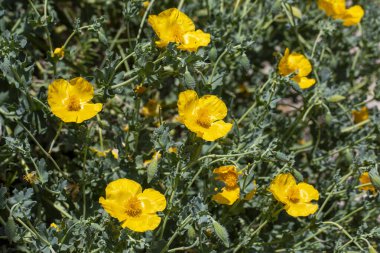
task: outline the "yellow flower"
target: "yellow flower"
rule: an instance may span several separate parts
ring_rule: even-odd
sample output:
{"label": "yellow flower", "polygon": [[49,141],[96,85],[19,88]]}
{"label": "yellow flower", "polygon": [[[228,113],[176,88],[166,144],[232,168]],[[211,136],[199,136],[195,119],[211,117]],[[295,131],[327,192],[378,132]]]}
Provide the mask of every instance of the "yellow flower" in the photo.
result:
{"label": "yellow flower", "polygon": [[179,94],[178,104],[178,108],[180,120],[189,130],[197,134],[197,136],[207,141],[214,141],[219,138],[223,137],[228,134],[232,127],[232,124],[224,122],[223,120],[227,115],[227,108],[224,102],[214,95],[207,95],[199,98],[196,92],[192,90],[187,90]]}
{"label": "yellow flower", "polygon": [[290,74],[295,73],[297,74],[291,79],[298,84],[301,89],[307,89],[315,84],[315,79],[310,79],[306,77],[310,74],[312,70],[312,66],[310,62],[304,55],[297,53],[290,53],[290,49],[286,48],[285,53],[279,63],[278,67],[280,75],[285,76]]}
{"label": "yellow flower", "polygon": [[[369,173],[367,172],[365,172],[360,175],[359,180],[361,184],[366,184],[371,183],[371,178],[370,180]],[[372,191],[372,193],[376,193],[376,189],[372,184],[367,186],[362,186],[358,189],[365,191]]]}
{"label": "yellow flower", "polygon": [[231,205],[240,197],[240,189],[238,183],[238,176],[239,174],[235,166],[222,166],[216,169],[214,169],[213,173],[217,175],[216,180],[218,180],[222,181],[225,185],[221,190],[222,191],[216,194],[212,197],[213,200],[220,204]]}
{"label": "yellow flower", "polygon": [[334,19],[342,20],[344,26],[350,26],[357,25],[361,20],[364,15],[364,11],[362,7],[358,5],[355,5],[347,9],[346,10],[346,5],[345,0],[318,0],[318,7],[323,10],[324,10],[327,16],[331,16]]}
{"label": "yellow flower", "polygon": [[152,159],[146,160],[145,160],[143,164],[144,166],[148,166],[151,162],[156,161],[158,161],[161,157],[162,156],[158,150],[156,153],[155,151],[152,157]]}
{"label": "yellow flower", "polygon": [[136,232],[143,232],[156,229],[159,226],[161,219],[155,212],[162,211],[166,208],[166,200],[164,195],[157,191],[151,188],[143,190],[140,184],[132,180],[123,178],[114,181],[108,184],[105,190],[106,194],[106,198],[100,197],[99,202],[110,216],[117,218],[123,228],[128,228]]}
{"label": "yellow flower", "polygon": [[171,43],[176,43],[179,49],[188,51],[192,52],[197,51],[199,47],[203,46],[207,46],[210,42],[210,34],[204,32],[200,30],[195,30],[195,26],[193,22],[187,15],[175,8],[170,9],[166,10],[157,15],[150,15],[148,19],[148,23],[150,24],[160,40],[155,42],[158,47],[164,47]]}
{"label": "yellow flower", "polygon": [[54,223],[51,223],[50,226],[50,228],[54,228],[56,231],[60,231],[59,227]]}
{"label": "yellow flower", "polygon": [[55,48],[54,53],[53,51],[52,57],[56,57],[60,59],[64,58],[64,49],[63,47],[61,48]]}
{"label": "yellow flower", "polygon": [[80,123],[93,117],[102,110],[102,104],[98,103],[94,104],[90,102],[94,95],[94,90],[91,84],[86,80],[80,77],[68,81],[61,79],[54,80],[48,87],[48,103],[51,109],[52,113],[58,117],[65,122],[73,122]]}
{"label": "yellow flower", "polygon": [[28,173],[23,176],[24,181],[28,182],[28,183],[33,185],[34,184],[38,182],[38,177],[35,171]]}
{"label": "yellow flower", "polygon": [[368,119],[369,117],[368,108],[364,106],[364,107],[360,108],[362,109],[358,111],[357,110],[353,110],[352,113],[353,119],[355,124],[362,122]]}
{"label": "yellow flower", "polygon": [[142,114],[146,117],[153,117],[158,115],[159,113],[160,108],[160,104],[157,100],[153,99],[150,99],[143,107],[140,112]]}
{"label": "yellow flower", "polygon": [[123,130],[124,132],[128,132],[130,127],[129,126],[127,123],[125,126],[124,124]]}
{"label": "yellow flower", "polygon": [[168,149],[168,153],[178,153],[178,151],[177,147],[171,147]]}
{"label": "yellow flower", "polygon": [[272,182],[269,189],[273,195],[277,200],[285,205],[285,209],[288,214],[294,217],[305,216],[311,215],[316,212],[318,208],[318,204],[311,203],[312,200],[319,200],[319,193],[313,186],[306,183],[302,183],[296,184],[295,178],[291,174],[287,173],[285,174],[279,174]]}

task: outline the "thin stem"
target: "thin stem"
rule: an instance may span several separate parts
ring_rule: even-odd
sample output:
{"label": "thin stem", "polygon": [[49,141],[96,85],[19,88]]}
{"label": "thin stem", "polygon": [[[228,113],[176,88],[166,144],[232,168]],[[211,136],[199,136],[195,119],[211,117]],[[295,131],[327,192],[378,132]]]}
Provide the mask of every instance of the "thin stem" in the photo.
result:
{"label": "thin stem", "polygon": [[55,143],[55,142],[59,136],[63,125],[63,123],[64,122],[60,121],[58,129],[55,136],[52,141],[49,149],[48,152],[50,154],[52,150]]}
{"label": "thin stem", "polygon": [[156,0],[151,0],[144,14],[142,21],[141,21],[137,36],[136,40],[136,44],[137,44],[139,39],[141,35],[142,29],[143,27],[148,14],[155,1]]}
{"label": "thin stem", "polygon": [[335,226],[345,234],[361,251],[365,251],[364,250],[356,241],[342,226],[334,222],[330,221],[325,221],[327,222],[321,222],[324,224],[330,224]]}

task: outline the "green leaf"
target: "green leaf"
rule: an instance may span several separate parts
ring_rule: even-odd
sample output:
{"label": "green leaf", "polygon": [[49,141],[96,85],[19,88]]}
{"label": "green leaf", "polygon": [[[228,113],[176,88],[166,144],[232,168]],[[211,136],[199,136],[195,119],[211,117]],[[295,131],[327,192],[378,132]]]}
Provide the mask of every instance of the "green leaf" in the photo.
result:
{"label": "green leaf", "polygon": [[230,244],[229,237],[228,233],[224,226],[223,226],[219,223],[217,221],[213,220],[212,222],[214,229],[215,232],[218,237],[223,243],[226,247],[229,247]]}
{"label": "green leaf", "polygon": [[156,174],[158,169],[158,160],[155,158],[153,158],[151,162],[152,163],[149,163],[147,170],[147,182],[150,183],[153,178]]}

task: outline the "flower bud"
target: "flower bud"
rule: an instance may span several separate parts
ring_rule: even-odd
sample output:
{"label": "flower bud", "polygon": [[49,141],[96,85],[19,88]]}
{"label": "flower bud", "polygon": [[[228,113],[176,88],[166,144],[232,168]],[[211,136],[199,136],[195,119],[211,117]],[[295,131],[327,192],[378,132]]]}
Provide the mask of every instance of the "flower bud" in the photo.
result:
{"label": "flower bud", "polygon": [[379,190],[380,190],[380,176],[377,170],[377,168],[374,168],[370,170],[369,175],[371,182],[376,189]]}

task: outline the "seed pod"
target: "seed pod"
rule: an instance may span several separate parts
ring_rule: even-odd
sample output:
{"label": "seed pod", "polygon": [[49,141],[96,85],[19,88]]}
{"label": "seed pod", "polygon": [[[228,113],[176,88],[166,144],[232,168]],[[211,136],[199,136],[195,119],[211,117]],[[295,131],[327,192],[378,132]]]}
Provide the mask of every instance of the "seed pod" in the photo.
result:
{"label": "seed pod", "polygon": [[336,103],[341,101],[345,99],[346,99],[346,97],[336,94],[338,95],[334,95],[327,98],[328,103],[329,102]]}

